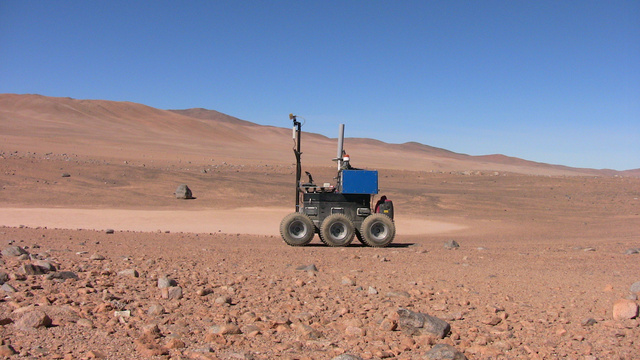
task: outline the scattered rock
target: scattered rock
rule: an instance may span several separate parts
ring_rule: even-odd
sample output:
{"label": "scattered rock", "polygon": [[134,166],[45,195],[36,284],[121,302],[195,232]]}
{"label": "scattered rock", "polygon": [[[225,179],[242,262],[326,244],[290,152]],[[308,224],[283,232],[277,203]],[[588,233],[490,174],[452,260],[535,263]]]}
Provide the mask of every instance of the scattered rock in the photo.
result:
{"label": "scattered rock", "polygon": [[185,184],[180,184],[177,188],[175,192],[175,195],[177,199],[193,199],[192,192],[190,188]]}
{"label": "scattered rock", "polygon": [[349,354],[342,354],[330,359],[333,360],[363,360],[361,357]]}
{"label": "scattered rock", "polygon": [[465,360],[467,359],[465,355],[452,346],[447,344],[436,344],[435,346],[425,353],[425,358],[432,360]]}
{"label": "scattered rock", "polygon": [[594,319],[592,318],[588,318],[582,321],[582,326],[592,326],[596,324],[598,322]]}
{"label": "scattered rock", "polygon": [[634,301],[626,299],[620,299],[614,303],[613,308],[613,319],[618,321],[623,320],[632,319],[638,316],[638,305]]}
{"label": "scattered rock", "polygon": [[444,243],[444,248],[450,250],[459,248],[460,246],[457,241],[453,240],[451,240]]}
{"label": "scattered rock", "polygon": [[373,295],[379,294],[378,293],[377,289],[373,288],[375,287],[369,286],[367,293]]}
{"label": "scattered rock", "polygon": [[426,333],[434,335],[440,338],[444,338],[450,331],[450,325],[445,321],[436,317],[421,313],[417,313],[410,310],[400,308],[402,309],[397,310],[399,317],[398,323],[402,331],[405,330],[411,334],[427,332]]}
{"label": "scattered rock", "polygon": [[163,299],[181,299],[183,295],[182,287],[178,286],[173,286],[169,287],[161,288],[161,295]]}
{"label": "scattered rock", "polygon": [[219,325],[213,325],[210,329],[209,327],[209,332],[210,334],[219,335],[231,335],[240,334],[242,333],[241,329],[237,325],[230,323],[229,324]]}
{"label": "scattered rock", "polygon": [[118,275],[123,276],[138,278],[139,276],[139,274],[137,270],[133,269],[127,269],[119,272],[118,271]]}
{"label": "scattered rock", "polygon": [[352,278],[346,276],[342,278],[341,283],[343,285],[351,286],[355,286],[356,284],[355,280]]}
{"label": "scattered rock", "polygon": [[13,293],[17,292],[17,289],[11,285],[7,283],[4,283],[0,288],[3,291],[9,293]]}
{"label": "scattered rock", "polygon": [[54,280],[56,279],[61,280],[74,279],[78,279],[78,275],[75,273],[71,271],[58,271],[56,272],[50,273],[46,275],[45,279],[50,280]]}
{"label": "scattered rock", "polygon": [[51,326],[52,320],[46,313],[40,310],[33,310],[31,311],[25,312],[22,316],[15,324],[18,328],[25,330],[34,329]]}
{"label": "scattered rock", "polygon": [[32,264],[23,264],[19,269],[18,271],[22,274],[29,275],[43,275],[47,273],[48,271],[44,268],[40,266]]}
{"label": "scattered rock", "polygon": [[157,284],[158,288],[166,288],[174,286],[177,286],[177,282],[173,279],[170,278],[166,276],[164,276],[159,278],[158,277]]}
{"label": "scattered rock", "polygon": [[95,253],[94,254],[90,256],[90,260],[100,261],[105,260],[105,257],[99,254]]}
{"label": "scattered rock", "polygon": [[106,229],[105,232],[107,234],[114,234],[115,232],[115,230],[113,229]]}
{"label": "scattered rock", "polygon": [[72,176],[68,173],[63,173],[62,172],[61,177],[66,178],[70,177]]}
{"label": "scattered rock", "polygon": [[26,250],[19,246],[10,246],[2,250],[2,255],[8,257],[18,257],[29,253]]}
{"label": "scattered rock", "polygon": [[630,292],[635,293],[640,293],[640,281],[633,283],[630,287]]}
{"label": "scattered rock", "polygon": [[4,357],[8,357],[17,354],[17,353],[14,348],[10,345],[1,345],[0,348],[0,356]]}
{"label": "scattered rock", "polygon": [[306,271],[317,272],[318,270],[315,264],[311,264],[309,265],[302,265],[297,267],[296,270],[302,271]]}

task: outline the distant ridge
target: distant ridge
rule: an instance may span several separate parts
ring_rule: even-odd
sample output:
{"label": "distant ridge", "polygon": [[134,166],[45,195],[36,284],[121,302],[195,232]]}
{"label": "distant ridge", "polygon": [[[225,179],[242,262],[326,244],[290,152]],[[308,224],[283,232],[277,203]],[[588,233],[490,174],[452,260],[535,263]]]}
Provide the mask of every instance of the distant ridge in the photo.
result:
{"label": "distant ridge", "polygon": [[[241,163],[289,164],[293,163],[291,129],[261,125],[212,110],[197,108],[181,110],[163,110],[131,102],[99,100],[85,100],[37,95],[0,94],[0,150],[53,151],[98,157],[112,157],[122,159],[176,158],[186,161],[209,161],[214,158]],[[391,144],[374,139],[346,137],[345,145],[355,164],[370,168],[430,171],[468,171],[509,172],[538,175],[640,176],[640,169],[623,171],[584,169],[535,162],[499,154],[478,156],[463,154],[414,142]],[[303,148],[303,159],[305,166],[333,166],[331,160],[335,155],[335,140],[319,134],[305,133]]]}

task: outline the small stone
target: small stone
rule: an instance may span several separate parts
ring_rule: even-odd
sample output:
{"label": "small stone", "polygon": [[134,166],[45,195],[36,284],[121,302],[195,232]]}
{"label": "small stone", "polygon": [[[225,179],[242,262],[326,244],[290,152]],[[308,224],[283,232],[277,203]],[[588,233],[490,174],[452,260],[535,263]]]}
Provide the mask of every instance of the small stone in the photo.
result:
{"label": "small stone", "polygon": [[13,293],[17,292],[17,289],[11,285],[7,283],[4,283],[0,288],[3,291],[9,293]]}
{"label": "small stone", "polygon": [[161,288],[161,294],[162,298],[167,299],[181,299],[183,295],[182,287],[178,286],[172,286],[165,288]]}
{"label": "small stone", "polygon": [[296,270],[301,271],[306,271],[317,272],[318,270],[314,263],[309,265],[302,265],[297,267]]}
{"label": "small stone", "polygon": [[182,349],[186,347],[186,346],[185,342],[179,339],[175,338],[172,338],[168,340],[165,346],[168,349]]}
{"label": "small stone", "polygon": [[377,289],[373,288],[375,287],[369,286],[367,293],[373,295],[379,294],[378,293]]}
{"label": "small stone", "polygon": [[147,314],[154,316],[163,314],[165,311],[162,305],[158,304],[153,304],[151,305],[150,305],[147,311]]}
{"label": "small stone", "polygon": [[18,271],[23,274],[28,275],[43,275],[47,273],[48,271],[44,268],[40,266],[32,264],[23,264],[19,269]]}
{"label": "small stone", "polygon": [[466,360],[466,356],[454,347],[450,345],[446,344],[436,344],[435,346],[425,353],[425,358],[432,360]]}
{"label": "small stone", "polygon": [[79,326],[89,328],[93,328],[94,326],[92,321],[87,319],[80,319],[75,323]]}
{"label": "small stone", "polygon": [[9,281],[10,278],[8,274],[5,272],[0,271],[0,285],[4,284],[5,282]]}
{"label": "small stone", "polygon": [[638,305],[634,301],[626,299],[620,299],[614,303],[613,310],[613,319],[619,321],[623,320],[632,319],[638,316]]}
{"label": "small stone", "polygon": [[94,254],[90,256],[90,260],[101,261],[101,260],[105,260],[105,257],[99,254],[95,253]]}
{"label": "small stone", "polygon": [[72,176],[68,173],[63,173],[62,172],[61,177],[66,178],[70,177]]}
{"label": "small stone", "polygon": [[59,271],[51,273],[50,273],[46,275],[45,279],[50,280],[59,279],[57,280],[78,279],[78,275],[75,273],[71,271]]}
{"label": "small stone", "polygon": [[342,354],[330,359],[333,360],[364,360],[361,357],[349,354]]}
{"label": "small stone", "polygon": [[139,276],[139,274],[137,270],[133,269],[127,269],[119,272],[118,271],[118,275],[123,276],[138,278]]}
{"label": "small stone", "polygon": [[114,311],[114,317],[128,318],[131,317],[131,311],[129,310],[122,310],[120,311]]}
{"label": "small stone", "polygon": [[2,250],[2,255],[6,257],[18,257],[25,254],[29,253],[21,247],[19,246],[10,246]]}
{"label": "small stone", "polygon": [[356,284],[355,280],[349,277],[346,277],[346,276],[342,278],[341,283],[342,285],[351,286],[355,286]]}
{"label": "small stone", "polygon": [[158,288],[167,288],[173,286],[177,286],[177,282],[174,280],[166,276],[165,276],[158,278],[157,284]]}
{"label": "small stone", "polygon": [[446,242],[445,241],[444,248],[450,250],[459,248],[460,246],[455,240],[451,240]]}
{"label": "small stone", "polygon": [[115,232],[115,230],[113,229],[106,229],[105,232],[107,234],[114,234]]}
{"label": "small stone", "polygon": [[597,323],[598,322],[594,319],[592,318],[588,318],[582,321],[582,326],[591,326]]}
{"label": "small stone", "polygon": [[385,318],[380,324],[379,328],[383,331],[392,331],[396,330],[397,326],[397,322],[391,319]]}
{"label": "small stone", "polygon": [[237,325],[229,323],[230,324],[219,325],[215,325],[210,328],[209,329],[209,333],[217,335],[227,335],[242,334],[241,330]]}
{"label": "small stone", "polygon": [[410,294],[408,292],[404,291],[390,291],[392,292],[388,292],[386,296],[389,297],[401,297],[410,298]]}
{"label": "small stone", "polygon": [[39,310],[34,310],[24,313],[22,316],[16,323],[16,326],[21,329],[25,330],[51,326],[52,322],[51,318],[44,312]]}
{"label": "small stone", "polygon": [[350,326],[348,326],[345,330],[345,334],[350,337],[355,337],[359,338],[365,336],[366,334],[366,330],[360,327]]}
{"label": "small stone", "polygon": [[492,316],[494,317],[490,317],[484,320],[483,323],[491,326],[495,326],[501,323],[503,319],[498,316]]}
{"label": "small stone", "polygon": [[17,354],[17,353],[14,348],[10,345],[1,345],[0,348],[0,356],[4,357],[8,357]]}
{"label": "small stone", "polygon": [[630,287],[630,292],[635,293],[640,293],[640,281],[633,283]]}
{"label": "small stone", "polygon": [[217,304],[222,305],[227,304],[231,304],[232,299],[228,296],[219,296],[221,297],[217,297],[214,302]]}

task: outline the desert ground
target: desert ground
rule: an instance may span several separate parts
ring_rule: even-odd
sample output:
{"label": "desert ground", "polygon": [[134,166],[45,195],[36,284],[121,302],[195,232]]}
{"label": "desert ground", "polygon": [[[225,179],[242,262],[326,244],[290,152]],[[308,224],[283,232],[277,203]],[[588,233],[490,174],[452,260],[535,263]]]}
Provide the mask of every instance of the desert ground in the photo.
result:
{"label": "desert ground", "polygon": [[[396,145],[349,137],[344,141],[355,165],[380,171],[380,191],[395,203],[397,236],[388,248],[369,248],[355,240],[349,247],[331,248],[316,237],[308,247],[288,247],[279,236],[279,220],[294,209],[294,158],[285,114],[282,128],[264,127],[205,110],[165,111],[131,103],[2,94],[0,104],[0,356],[12,359],[454,359],[640,359],[640,322],[638,312],[640,285],[640,178],[637,170],[624,172],[570,168],[499,156],[474,157],[412,143]],[[335,140],[307,133],[303,145],[303,169],[311,172],[318,183],[334,181]],[[407,316],[407,311],[448,326],[442,333]],[[177,200],[173,192],[180,183],[191,187],[195,200]]]}

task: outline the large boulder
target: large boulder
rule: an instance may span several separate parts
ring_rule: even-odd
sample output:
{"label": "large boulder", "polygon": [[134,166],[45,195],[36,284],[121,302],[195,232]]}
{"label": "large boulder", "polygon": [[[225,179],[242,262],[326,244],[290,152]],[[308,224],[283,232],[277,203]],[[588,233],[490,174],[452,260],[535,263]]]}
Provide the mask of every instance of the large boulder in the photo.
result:
{"label": "large boulder", "polygon": [[193,199],[192,192],[189,187],[185,184],[180,184],[177,188],[175,192],[175,195],[177,199]]}

